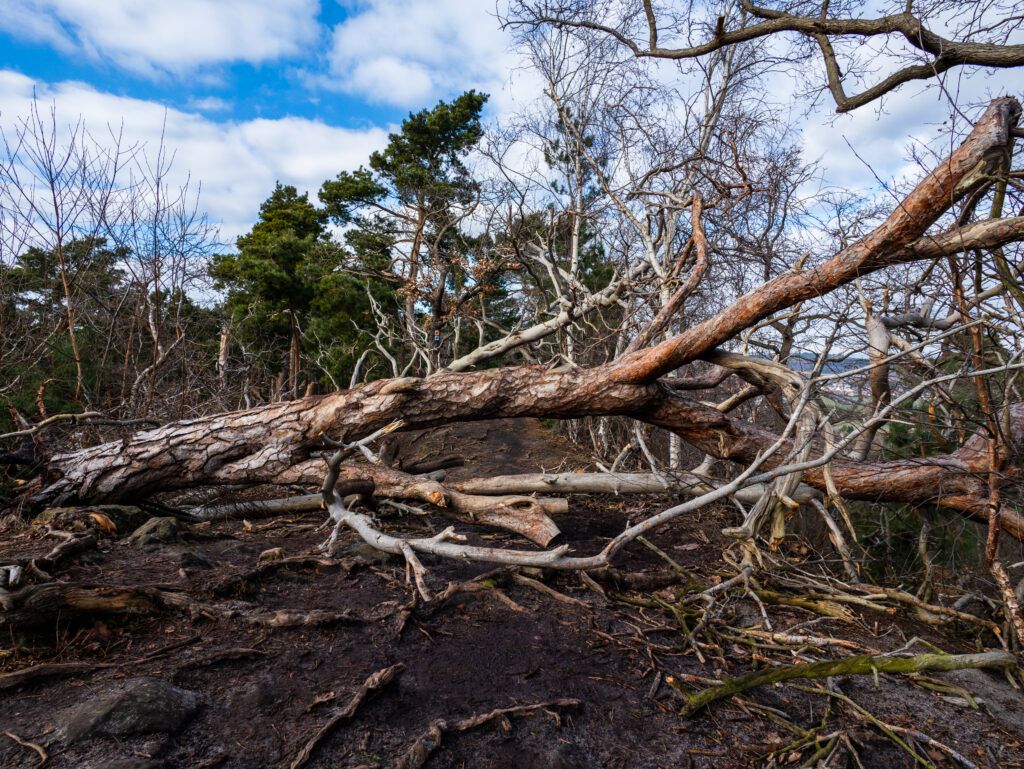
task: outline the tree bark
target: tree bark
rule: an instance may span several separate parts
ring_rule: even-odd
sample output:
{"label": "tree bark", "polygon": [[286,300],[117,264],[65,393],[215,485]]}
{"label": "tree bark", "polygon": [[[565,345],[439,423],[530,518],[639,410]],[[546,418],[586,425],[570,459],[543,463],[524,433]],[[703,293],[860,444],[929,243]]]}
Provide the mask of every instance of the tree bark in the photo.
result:
{"label": "tree bark", "polygon": [[[401,419],[406,429],[422,429],[458,421],[513,417],[629,416],[671,430],[700,450],[722,459],[748,463],[776,442],[778,437],[657,384],[639,385],[610,382],[614,368],[551,372],[540,367],[519,367],[480,372],[380,381],[347,391],[175,423],[137,433],[126,441],[112,442],[53,457],[46,467],[47,485],[28,497],[34,507],[79,501],[93,503],[122,501],[202,484],[289,483],[307,479],[312,452],[323,449],[327,436],[351,442]],[[946,506],[986,521],[988,454],[978,434],[955,453],[922,459],[863,463],[835,460],[830,471],[840,494],[851,499]],[[1018,457],[1024,444],[1024,405],[1011,409],[1012,441]],[[1024,524],[1007,510],[1001,518],[1004,531],[1024,540]],[[824,471],[817,467],[804,472],[804,481],[817,489],[825,489]],[[1005,484],[1018,480],[1019,473],[1010,470],[1002,477]]]}

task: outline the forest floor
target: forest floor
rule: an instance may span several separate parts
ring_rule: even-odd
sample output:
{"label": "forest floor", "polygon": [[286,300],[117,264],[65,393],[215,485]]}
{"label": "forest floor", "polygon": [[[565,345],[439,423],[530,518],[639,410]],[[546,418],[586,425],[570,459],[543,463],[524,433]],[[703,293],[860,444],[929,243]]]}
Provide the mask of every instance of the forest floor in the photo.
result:
{"label": "forest floor", "polygon": [[[497,769],[814,766],[815,751],[834,742],[833,766],[870,767],[957,766],[946,749],[904,746],[850,706],[807,690],[821,681],[760,687],[686,717],[678,712],[685,701],[669,680],[693,691],[705,686],[696,679],[742,675],[781,654],[794,661],[831,658],[859,648],[886,653],[918,637],[948,652],[978,651],[975,632],[959,624],[938,627],[920,622],[910,610],[880,612],[855,605],[840,619],[792,606],[768,605],[772,630],[839,639],[849,646],[817,650],[728,642],[722,633],[692,645],[673,616],[654,599],[671,599],[673,586],[659,581],[667,562],[641,542],[630,545],[615,566],[622,572],[651,575],[649,584],[584,581],[578,574],[533,573],[527,580],[481,565],[427,559],[428,579],[436,593],[450,583],[465,587],[426,607],[406,582],[404,561],[372,551],[348,533],[336,559],[326,559],[315,550],[327,535],[322,511],[267,519],[183,526],[166,540],[140,545],[119,532],[59,570],[58,578],[77,585],[147,586],[187,597],[193,612],[139,605],[133,613],[79,613],[14,628],[0,624],[0,675],[56,662],[49,675],[14,687],[0,679],[0,768],[17,769],[45,766],[105,769],[164,767],[407,767]],[[905,676],[851,676],[836,680],[841,692],[882,722],[921,731],[978,767],[1024,767],[1024,697],[1001,672],[971,670],[912,679]],[[412,448],[423,456],[456,451],[468,459],[450,478],[584,467],[585,457],[532,420],[504,420],[435,430]],[[658,532],[650,541],[708,585],[736,573],[722,558],[728,542],[719,532],[738,517],[732,508],[707,509]],[[665,506],[669,499],[581,495],[556,522],[576,553],[594,553],[626,524]],[[0,535],[0,563],[49,552],[55,541],[40,525],[11,524]],[[728,595],[715,610],[734,627],[762,623],[761,607],[742,594]],[[447,523],[435,512],[390,519],[389,525],[408,532],[438,531]],[[471,541],[523,548],[511,535],[483,529],[469,532]],[[363,700],[349,702],[373,673],[394,667]],[[276,547],[286,559],[256,568],[261,553]],[[498,709],[533,705],[542,706],[468,722]],[[174,685],[146,696],[152,678]]]}

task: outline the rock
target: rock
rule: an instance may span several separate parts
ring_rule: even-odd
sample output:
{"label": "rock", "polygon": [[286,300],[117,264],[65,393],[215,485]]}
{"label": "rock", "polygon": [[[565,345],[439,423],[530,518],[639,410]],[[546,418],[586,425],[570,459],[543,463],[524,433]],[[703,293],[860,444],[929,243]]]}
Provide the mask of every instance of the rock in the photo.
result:
{"label": "rock", "polygon": [[233,713],[251,713],[263,707],[270,705],[275,701],[277,686],[273,677],[267,673],[241,684],[229,692],[225,701],[227,711]]}
{"label": "rock", "polygon": [[181,568],[188,569],[207,569],[212,568],[216,565],[216,561],[203,551],[198,549],[186,549],[181,551],[179,558],[179,564]]}
{"label": "rock", "polygon": [[150,519],[150,515],[138,507],[127,505],[100,505],[85,507],[58,507],[46,509],[33,519],[35,525],[47,525],[69,531],[77,531],[94,530],[100,533],[107,533],[94,514],[105,517],[116,526],[116,536],[123,536],[134,531]]}
{"label": "rock", "polygon": [[56,716],[56,738],[69,744],[93,736],[127,737],[136,735],[177,732],[195,715],[200,706],[199,696],[191,691],[179,688],[159,678],[140,677],[126,680],[94,690],[78,704],[64,710]]}
{"label": "rock", "polygon": [[275,562],[283,560],[284,557],[282,548],[279,547],[266,550],[261,552],[257,560],[257,565],[262,565],[268,563]]}
{"label": "rock", "polygon": [[180,532],[180,525],[177,519],[170,517],[156,517],[149,520],[134,531],[128,539],[129,543],[142,547],[155,546],[172,542],[177,540]]}
{"label": "rock", "polygon": [[402,556],[382,551],[361,540],[360,540],[337,547],[334,554],[339,557],[346,558],[353,558],[363,563],[381,565],[402,560]]}

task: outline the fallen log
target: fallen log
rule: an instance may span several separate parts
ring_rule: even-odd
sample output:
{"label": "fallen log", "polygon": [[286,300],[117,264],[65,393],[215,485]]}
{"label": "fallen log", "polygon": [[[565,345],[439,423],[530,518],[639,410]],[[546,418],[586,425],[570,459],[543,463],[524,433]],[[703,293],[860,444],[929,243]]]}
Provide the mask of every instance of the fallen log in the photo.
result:
{"label": "fallen log", "polygon": [[[708,492],[718,485],[714,480],[690,473],[675,471],[658,477],[650,473],[619,472],[607,473],[542,473],[475,478],[451,483],[449,487],[466,493],[482,495],[556,493],[574,494],[581,493],[624,494],[681,494],[695,497]],[[744,504],[754,504],[764,492],[764,485],[756,484],[740,490],[732,496]],[[820,496],[819,492],[803,483],[793,497],[796,502],[807,502]]]}
{"label": "fallen log", "polygon": [[923,654],[911,657],[896,657],[861,655],[841,659],[776,667],[758,671],[725,681],[721,684],[693,694],[684,691],[674,677],[665,680],[684,695],[687,703],[683,714],[691,715],[714,701],[763,685],[799,679],[816,679],[834,676],[859,675],[874,675],[878,673],[913,673],[927,671],[952,671],[966,669],[1003,669],[1017,666],[1017,659],[1011,652],[992,651],[980,653],[955,655],[945,654]]}

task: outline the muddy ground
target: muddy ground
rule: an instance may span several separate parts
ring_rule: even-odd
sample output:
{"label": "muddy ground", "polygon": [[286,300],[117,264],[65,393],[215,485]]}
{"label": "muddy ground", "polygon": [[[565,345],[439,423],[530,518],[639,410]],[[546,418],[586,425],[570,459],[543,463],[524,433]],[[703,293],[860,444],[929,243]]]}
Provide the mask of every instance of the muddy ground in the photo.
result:
{"label": "muddy ground", "polygon": [[[310,750],[307,767],[393,767],[440,718],[449,730],[434,733],[427,768],[540,769],[796,766],[813,759],[814,746],[799,746],[790,724],[811,729],[825,719],[827,699],[789,685],[754,689],[742,700],[725,700],[688,719],[679,714],[682,696],[665,681],[671,675],[693,690],[702,686],[685,676],[718,678],[742,674],[763,665],[763,653],[744,645],[705,647],[703,665],[669,613],[636,605],[662,594],[657,583],[642,591],[607,582],[586,584],[577,574],[534,574],[553,594],[499,572],[432,608],[416,604],[402,561],[371,551],[349,535],[336,563],[309,562],[255,570],[261,552],[278,547],[286,558],[314,553],[326,536],[321,511],[269,519],[183,527],[172,541],[138,545],[119,532],[100,537],[98,548],[59,570],[59,579],[85,584],[158,586],[210,607],[246,607],[235,616],[174,611],[59,617],[35,627],[0,627],[0,675],[43,663],[87,662],[90,666],[0,691],[0,768],[25,769],[41,764],[33,743],[46,753],[49,767],[289,767],[372,673],[403,665],[395,680],[364,700],[350,718],[340,718]],[[849,677],[836,682],[842,692],[882,721],[926,732],[978,767],[1024,767],[1024,700],[997,671],[929,675],[962,686],[975,696],[975,702],[898,677]],[[470,460],[449,477],[586,467],[586,457],[534,421],[511,420],[438,430],[404,447],[409,457],[458,452]],[[95,731],[73,741],[62,734],[71,710],[85,708],[140,677],[155,677],[196,695],[197,710],[174,732],[107,737]],[[817,616],[798,608],[770,606],[773,629],[813,628],[813,632],[885,652],[919,636],[948,652],[976,651],[976,634],[958,624],[938,628],[918,622],[910,611],[853,613],[850,622]],[[651,540],[685,568],[711,584],[736,571],[723,562],[722,527],[737,522],[735,509],[710,509],[657,533]],[[597,497],[575,497],[557,523],[577,553],[594,552],[626,524],[663,507],[668,499]],[[917,760],[850,708],[831,705],[827,730],[848,736],[864,767],[956,766],[946,751],[922,748]],[[56,541],[40,526],[8,525],[0,544],[0,562],[48,552]],[[256,609],[334,613],[322,626],[278,627],[251,624],[246,617]],[[489,567],[430,560],[428,580],[435,591],[493,572]],[[641,544],[633,544],[616,564],[623,572],[664,574],[666,562]],[[439,531],[447,521],[433,514],[387,518],[389,526],[408,532]],[[547,706],[457,731],[457,721],[494,710],[536,704]],[[761,622],[758,606],[741,596],[725,599],[734,625]],[[462,528],[473,541],[525,547],[502,532]],[[832,766],[857,766],[850,752],[836,751]]]}

